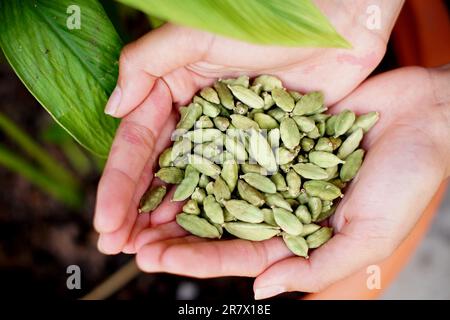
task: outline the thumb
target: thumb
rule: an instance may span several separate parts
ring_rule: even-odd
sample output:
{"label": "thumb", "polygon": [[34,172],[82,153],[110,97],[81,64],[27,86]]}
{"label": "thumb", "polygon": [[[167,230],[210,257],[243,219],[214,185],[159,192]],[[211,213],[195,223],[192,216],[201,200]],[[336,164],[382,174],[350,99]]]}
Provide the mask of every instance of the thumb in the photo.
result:
{"label": "thumb", "polygon": [[156,79],[165,75],[176,69],[198,61],[207,50],[211,36],[206,33],[188,28],[184,28],[168,24],[147,34],[136,41],[125,46],[121,53],[119,63],[119,75],[116,87],[112,93],[105,108],[105,113],[115,117],[123,117],[142,103],[149,94],[152,89]]}

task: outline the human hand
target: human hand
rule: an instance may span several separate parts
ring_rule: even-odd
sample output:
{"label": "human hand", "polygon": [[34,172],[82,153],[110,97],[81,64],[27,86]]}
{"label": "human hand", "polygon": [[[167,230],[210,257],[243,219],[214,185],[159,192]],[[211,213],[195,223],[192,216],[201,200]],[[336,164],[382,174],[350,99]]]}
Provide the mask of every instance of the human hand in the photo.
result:
{"label": "human hand", "polygon": [[218,77],[232,77],[243,74],[254,75],[265,73],[278,76],[288,88],[301,91],[324,90],[327,104],[331,104],[341,99],[355,88],[375,67],[383,56],[388,38],[402,1],[381,0],[384,20],[382,30],[369,30],[361,23],[355,23],[360,15],[365,13],[367,3],[361,1],[356,5],[338,1],[326,1],[318,4],[340,33],[353,45],[353,49],[294,48],[259,46],[219,37],[207,33],[168,24],[148,34],[136,42],[126,46],[121,55],[118,85],[107,105],[106,112],[118,117],[124,117],[118,130],[101,180],[99,184],[94,225],[100,235],[98,246],[103,253],[114,254],[122,251],[130,253],[135,252],[134,238],[142,229],[168,221],[169,213],[165,218],[157,214],[137,216],[138,201],[152,180],[154,163],[157,156],[169,142],[170,133],[174,129],[177,115],[171,108],[173,104],[180,105],[187,102],[198,89],[210,84]]}
{"label": "human hand", "polygon": [[[329,222],[336,232],[333,238],[321,247],[313,251],[308,259],[293,256],[278,237],[262,242],[252,242],[239,239],[212,241],[189,236],[173,221],[143,230],[136,238],[137,262],[141,269],[148,272],[167,272],[197,277],[213,277],[234,275],[256,277],[254,287],[256,299],[266,298],[287,291],[317,292],[370,264],[376,263],[389,256],[408,234],[437,190],[442,181],[450,176],[450,96],[448,90],[450,83],[450,68],[428,70],[420,68],[404,68],[377,76],[365,82],[349,96],[332,108],[332,113],[348,108],[359,114],[375,110],[380,111],[380,121],[366,136],[362,146],[368,151],[359,173],[350,185],[335,214]],[[153,213],[156,221],[173,220],[177,211],[173,204],[165,202],[162,208]]]}

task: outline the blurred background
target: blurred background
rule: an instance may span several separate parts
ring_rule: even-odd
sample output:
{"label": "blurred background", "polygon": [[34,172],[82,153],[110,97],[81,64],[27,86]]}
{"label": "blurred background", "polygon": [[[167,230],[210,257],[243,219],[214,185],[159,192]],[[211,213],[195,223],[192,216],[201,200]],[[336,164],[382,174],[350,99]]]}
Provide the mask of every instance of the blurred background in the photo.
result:
{"label": "blurred background", "polygon": [[[97,236],[92,227],[92,218],[97,184],[103,165],[103,160],[94,157],[77,145],[69,135],[59,128],[23,85],[0,53],[0,189],[0,284],[10,298],[52,298],[75,299],[83,297],[119,270],[114,280],[94,291],[90,297],[99,297],[106,294],[111,299],[201,299],[206,300],[226,298],[247,299],[253,297],[252,286],[253,280],[245,278],[227,278],[200,280],[164,274],[144,274],[136,271],[135,267],[128,262],[133,258],[127,255],[107,256],[100,254],[96,247]],[[450,61],[450,41],[439,41],[432,36],[442,32],[442,26],[448,25],[448,3],[439,0],[427,1],[407,1],[393,33],[386,55],[374,74],[407,65],[437,66]],[[435,217],[431,228],[406,267],[381,297],[385,299],[450,299],[450,192],[446,192],[445,199]],[[142,13],[106,0],[104,6],[122,38],[126,42],[132,41],[158,25],[159,21],[150,19]],[[66,267],[77,264],[81,270],[81,290],[68,290]]]}

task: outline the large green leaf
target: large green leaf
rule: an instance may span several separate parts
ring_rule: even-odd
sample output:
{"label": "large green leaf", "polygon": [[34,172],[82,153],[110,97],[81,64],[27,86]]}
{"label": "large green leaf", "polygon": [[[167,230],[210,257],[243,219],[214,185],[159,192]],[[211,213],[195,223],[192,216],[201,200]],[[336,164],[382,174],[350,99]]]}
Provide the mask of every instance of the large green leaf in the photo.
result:
{"label": "large green leaf", "polygon": [[[0,0],[0,44],[6,57],[20,78],[35,97],[61,126],[65,128],[78,142],[96,154],[103,156],[107,155],[118,121],[102,113],[107,99],[115,85],[118,69],[118,59],[122,44],[114,28],[97,0],[22,0],[6,1]],[[69,29],[66,22],[74,13],[67,8],[74,3],[80,8],[81,29]]]}
{"label": "large green leaf", "polygon": [[310,0],[162,0],[117,0],[119,1],[166,20],[183,25],[206,30],[215,33],[245,41],[264,44],[273,44],[291,46],[343,47],[349,47],[348,42],[337,33],[325,17]]}

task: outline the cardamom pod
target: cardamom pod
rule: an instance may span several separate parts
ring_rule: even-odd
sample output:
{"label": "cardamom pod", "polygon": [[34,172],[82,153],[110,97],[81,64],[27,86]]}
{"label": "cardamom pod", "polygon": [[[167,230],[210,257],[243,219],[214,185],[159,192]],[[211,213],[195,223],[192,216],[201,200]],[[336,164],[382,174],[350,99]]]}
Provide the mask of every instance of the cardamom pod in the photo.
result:
{"label": "cardamom pod", "polygon": [[159,169],[157,173],[155,173],[155,176],[159,178],[161,180],[167,183],[172,184],[180,184],[184,177],[184,171],[176,167],[164,167],[160,169]]}
{"label": "cardamom pod", "polygon": [[276,187],[274,183],[267,177],[256,173],[247,173],[239,177],[242,179],[250,185],[255,188],[263,192],[268,193],[276,193]]}
{"label": "cardamom pod", "polygon": [[334,137],[338,137],[345,134],[352,126],[354,123],[356,118],[355,113],[350,110],[345,110],[343,111],[337,115],[334,126]]}
{"label": "cardamom pod", "polygon": [[342,159],[346,159],[348,155],[349,155],[358,148],[361,141],[363,137],[363,130],[360,128],[351,133],[344,141],[338,150],[337,156]]}
{"label": "cardamom pod", "polygon": [[200,213],[201,212],[199,207],[197,201],[193,200],[194,199],[189,199],[183,207],[183,212],[189,214],[199,215]]}
{"label": "cardamom pod", "polygon": [[138,212],[141,213],[148,213],[154,211],[159,205],[162,201],[166,193],[166,187],[164,186],[158,186],[148,190],[143,196],[141,199],[139,206]]}
{"label": "cardamom pod", "polygon": [[233,97],[231,92],[228,88],[227,85],[219,81],[218,81],[213,85],[216,90],[220,100],[220,102],[226,109],[231,110],[234,108],[234,102]]}
{"label": "cardamom pod", "polygon": [[282,120],[280,124],[280,131],[281,139],[286,147],[289,149],[293,149],[297,147],[300,143],[301,136],[297,125],[295,121],[291,118],[287,117]]}
{"label": "cardamom pod", "polygon": [[237,237],[245,240],[256,241],[262,241],[267,240],[275,236],[280,232],[278,227],[275,227],[264,223],[260,223],[256,224],[255,223],[237,222],[228,222],[223,225],[226,230],[231,234]]}
{"label": "cardamom pod", "polygon": [[305,205],[302,204],[298,206],[295,211],[295,214],[302,224],[307,224],[311,223],[312,217],[311,219],[311,215],[308,209]]}
{"label": "cardamom pod", "polygon": [[291,252],[298,256],[308,258],[308,245],[306,241],[303,237],[299,236],[294,236],[287,233],[283,233],[282,237],[284,242]]}
{"label": "cardamom pod", "polygon": [[342,160],[337,156],[332,153],[323,151],[311,151],[309,154],[309,158],[310,162],[322,168],[329,168],[346,162]]}
{"label": "cardamom pod", "polygon": [[363,132],[366,133],[374,126],[379,119],[379,113],[375,111],[374,112],[370,112],[359,116],[356,118],[355,122],[351,128],[350,127],[349,133],[351,133],[355,131],[359,128],[363,129]]}
{"label": "cardamom pod", "polygon": [[341,196],[342,196],[341,190],[337,187],[329,182],[317,180],[309,180],[311,181],[306,181],[303,185],[304,188],[309,195],[313,197],[318,197],[323,200],[333,200]]}
{"label": "cardamom pod", "polygon": [[181,182],[177,187],[173,196],[172,201],[182,201],[186,199],[191,196],[198,184],[200,177],[200,173],[195,168],[190,165],[186,167],[184,179]]}
{"label": "cardamom pod", "polygon": [[189,164],[199,171],[200,172],[210,177],[216,178],[221,172],[221,168],[217,165],[215,164],[211,161],[195,154],[192,154],[188,156],[189,162]]}
{"label": "cardamom pod", "polygon": [[[194,125],[198,118],[202,115],[203,111],[201,105],[197,103],[191,103],[188,107],[184,109],[185,111],[181,114],[181,118],[176,127],[177,129],[181,129],[190,130]],[[180,107],[180,113],[182,109]]]}
{"label": "cardamom pod", "polygon": [[239,166],[236,161],[236,160],[232,159],[228,159],[223,162],[223,168],[222,166],[221,176],[226,183],[231,193],[235,188],[238,180],[238,176]]}
{"label": "cardamom pod", "polygon": [[242,199],[257,207],[261,207],[265,202],[264,196],[256,189],[249,185],[249,184],[242,180],[238,180],[237,187],[239,195]]}
{"label": "cardamom pod", "polygon": [[261,223],[264,219],[264,214],[260,209],[253,205],[243,200],[229,200],[223,202],[226,209],[234,216],[239,220],[252,223]]}
{"label": "cardamom pod", "polygon": [[280,194],[278,193],[274,193],[276,194],[265,194],[265,200],[268,206],[272,207],[270,208],[278,207],[282,208],[288,211],[292,212],[293,210],[291,206],[287,200]]}
{"label": "cardamom pod", "polygon": [[302,237],[306,237],[312,234],[321,228],[321,226],[316,224],[310,223],[308,224],[304,224],[303,226],[303,230],[301,234],[299,235]]}
{"label": "cardamom pod", "polygon": [[278,107],[279,107],[286,112],[290,112],[294,109],[295,105],[295,102],[291,95],[284,89],[282,88],[274,88],[271,93],[272,93],[272,97]]}
{"label": "cardamom pod", "polygon": [[296,123],[300,130],[301,131],[305,133],[311,132],[316,126],[314,120],[304,116],[293,116],[292,118]]}
{"label": "cardamom pod", "polygon": [[234,114],[230,116],[231,120],[231,122],[235,128],[243,130],[254,129],[259,129],[259,127],[258,123],[247,117],[239,114]]}
{"label": "cardamom pod", "polygon": [[364,150],[362,149],[358,149],[346,157],[346,161],[344,165],[342,167],[340,171],[340,177],[343,182],[345,182],[349,181],[355,177],[360,168],[361,167],[364,155]]}
{"label": "cardamom pod", "polygon": [[210,102],[216,104],[220,104],[220,100],[218,94],[213,88],[209,87],[204,87],[206,88],[201,89],[200,94],[201,97]]}
{"label": "cardamom pod", "polygon": [[328,173],[323,169],[316,165],[311,163],[298,163],[292,166],[295,172],[296,172],[301,176],[307,179],[311,179],[318,180],[325,179],[328,177]]}
{"label": "cardamom pod", "polygon": [[158,162],[160,168],[169,167],[172,165],[172,147],[169,147],[163,151],[159,157]]}
{"label": "cardamom pod", "polygon": [[316,113],[320,112],[319,111],[322,107],[324,102],[324,98],[322,92],[312,92],[302,96],[300,100],[296,103],[295,107],[293,110],[293,114],[301,116],[302,115],[308,115]]}
{"label": "cardamom pod", "polygon": [[252,155],[259,165],[260,165],[266,169],[270,172],[277,172],[277,165],[275,157],[269,144],[265,138],[261,134],[255,130],[251,130],[249,142],[250,151]]}
{"label": "cardamom pod", "polygon": [[318,248],[319,247],[326,243],[331,237],[333,232],[333,228],[325,227],[320,228],[320,229],[313,233],[308,236],[307,235],[306,241],[310,249]]}
{"label": "cardamom pod", "polygon": [[275,185],[277,191],[285,191],[288,189],[285,178],[284,177],[281,173],[277,172],[270,177],[270,178]]}
{"label": "cardamom pod", "polygon": [[272,209],[274,214],[274,218],[277,224],[282,230],[291,235],[297,236],[297,235],[301,234],[303,227],[303,225],[293,213],[286,210],[282,208],[275,207]]}
{"label": "cardamom pod", "polygon": [[260,84],[262,86],[262,90],[269,92],[276,88],[282,88],[282,81],[277,78],[273,76],[269,75],[261,75],[257,77],[256,77],[253,82],[254,85]]}
{"label": "cardamom pod", "polygon": [[258,113],[254,114],[253,120],[258,124],[259,128],[268,130],[278,128],[279,126],[278,122],[273,118],[269,115],[262,113]]}
{"label": "cardamom pod", "polygon": [[206,219],[199,217],[195,215],[181,213],[176,216],[176,222],[184,229],[194,235],[204,238],[220,238],[220,234],[217,228],[213,225],[209,223]]}
{"label": "cardamom pod", "polygon": [[252,108],[259,109],[264,107],[264,100],[257,94],[251,90],[242,86],[236,85],[228,85],[228,87],[231,91],[234,96],[243,103],[247,105]]}
{"label": "cardamom pod", "polygon": [[226,182],[219,176],[215,180],[213,188],[213,193],[217,201],[220,202],[224,200],[229,200],[231,197],[231,193],[229,188]]}
{"label": "cardamom pod", "polygon": [[219,224],[223,224],[224,222],[223,210],[219,203],[215,200],[214,196],[210,195],[207,195],[204,200],[203,203],[203,208],[206,216],[211,222]]}
{"label": "cardamom pod", "polygon": [[195,128],[198,129],[212,128],[214,127],[214,123],[213,122],[208,116],[204,115],[202,115],[195,123]]}

